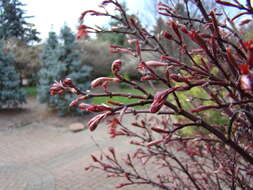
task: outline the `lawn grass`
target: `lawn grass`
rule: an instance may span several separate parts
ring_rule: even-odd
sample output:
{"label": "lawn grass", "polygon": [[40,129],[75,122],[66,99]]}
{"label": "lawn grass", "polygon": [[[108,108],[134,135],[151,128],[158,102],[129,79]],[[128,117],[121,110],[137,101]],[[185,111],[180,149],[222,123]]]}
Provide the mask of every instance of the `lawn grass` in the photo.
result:
{"label": "lawn grass", "polygon": [[[105,105],[107,101],[113,101],[118,102],[122,104],[128,104],[140,101],[140,99],[130,98],[132,99],[125,97],[111,97],[113,98],[107,97],[96,97],[92,99],[92,103],[95,104],[102,104],[104,103]],[[119,93],[128,94],[143,95],[143,93],[138,90],[134,89],[119,89],[121,90],[114,93],[118,93],[117,92]],[[136,108],[147,108],[148,106],[149,105],[146,105],[142,106],[136,106]],[[148,91],[152,91],[151,87],[150,89],[145,89]]]}
{"label": "lawn grass", "polygon": [[[113,98],[107,97],[97,97],[92,99],[92,103],[95,104],[108,104],[105,102],[109,101],[113,101],[118,102],[124,104],[128,104],[140,101],[140,99],[131,99],[124,97],[111,97]],[[184,136],[193,136],[195,135],[195,131],[200,129],[197,127],[187,127],[179,131],[179,135]],[[187,93],[186,95],[185,92],[181,92],[177,93],[180,99],[183,104],[183,106],[187,108],[188,109],[190,109],[190,103],[186,101],[187,97]],[[139,90],[133,89],[121,89],[116,92],[118,92],[126,94],[128,94],[143,95]],[[147,105],[143,106],[137,106],[134,108],[141,109],[146,109],[151,105]],[[168,101],[175,103],[175,101],[172,96],[171,94],[168,98]],[[152,89],[148,87],[147,91],[152,92]],[[177,116],[175,116],[175,120],[179,119],[182,117],[177,118]],[[194,93],[196,92],[192,93],[191,91],[191,94],[196,94],[200,92]]]}
{"label": "lawn grass", "polygon": [[[177,92],[177,94],[184,108],[184,109],[189,110],[193,108],[191,104],[191,102],[187,101],[188,97],[192,96],[206,98],[207,94],[199,89],[200,88],[194,88],[187,92]],[[207,121],[214,125],[226,125],[228,124],[228,120],[227,118],[222,116],[222,115],[219,111],[215,110],[212,110],[208,111],[203,112],[205,113],[200,112],[199,115],[205,119]],[[125,97],[94,97],[96,98],[92,98],[91,103],[96,104],[107,104],[107,101],[111,101],[118,102],[122,104],[127,104],[134,103],[140,101],[140,99],[132,99]],[[138,90],[134,89],[127,88],[125,89],[120,89],[114,92],[128,94],[143,95],[143,93]],[[188,127],[186,128],[185,128],[180,131],[181,135],[191,136],[192,135],[196,133],[193,131],[199,130],[198,127]],[[29,97],[34,97],[37,95],[37,91],[36,87],[32,87],[28,86],[30,87],[25,87],[21,88],[27,93],[25,94]],[[134,108],[141,109],[146,109],[151,105],[146,105],[142,106],[137,106]],[[169,95],[168,100],[169,101],[175,104],[175,100],[174,100],[172,95]],[[152,88],[148,88],[147,91],[152,92]],[[205,102],[205,104],[210,104],[210,102]],[[175,116],[176,120],[181,118],[176,118],[179,116]]]}
{"label": "lawn grass", "polygon": [[26,87],[22,87],[22,88],[25,92],[28,97],[35,97],[37,95],[37,91],[36,87],[32,86],[28,86]]}

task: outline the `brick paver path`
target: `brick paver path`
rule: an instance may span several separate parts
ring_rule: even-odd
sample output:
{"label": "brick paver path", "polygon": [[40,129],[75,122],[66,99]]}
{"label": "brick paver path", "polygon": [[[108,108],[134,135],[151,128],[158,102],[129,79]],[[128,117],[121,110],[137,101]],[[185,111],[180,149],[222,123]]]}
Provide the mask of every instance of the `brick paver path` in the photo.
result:
{"label": "brick paver path", "polygon": [[[95,138],[97,143],[102,147],[106,147],[113,146],[118,148],[123,153],[129,151],[130,147],[128,143],[121,139],[109,140],[106,130],[102,125],[95,133],[91,133],[88,131],[84,131],[77,133],[73,133],[65,128],[56,128],[52,126],[46,126],[41,123],[33,123],[24,127],[0,130],[0,190],[110,190],[115,189],[115,184],[117,184],[119,179],[109,179],[105,177],[105,174],[98,171],[87,172],[82,169],[90,163],[90,153],[94,154],[99,152],[94,142],[91,137],[91,134]],[[124,190],[131,189],[137,190],[146,189],[153,189],[152,187],[138,186],[132,186],[130,187],[124,188]]]}

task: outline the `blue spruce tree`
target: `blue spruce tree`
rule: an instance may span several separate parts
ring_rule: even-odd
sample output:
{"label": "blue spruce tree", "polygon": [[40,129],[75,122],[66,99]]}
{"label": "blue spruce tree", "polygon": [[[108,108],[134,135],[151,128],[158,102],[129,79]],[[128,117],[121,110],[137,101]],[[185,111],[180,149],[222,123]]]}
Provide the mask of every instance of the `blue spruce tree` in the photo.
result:
{"label": "blue spruce tree", "polygon": [[14,65],[13,67],[14,60],[12,55],[4,50],[3,45],[4,41],[0,41],[0,108],[13,108],[17,107],[21,104],[25,103],[26,102],[24,94],[20,87],[20,79],[19,75],[16,71]]}
{"label": "blue spruce tree", "polygon": [[65,26],[61,31],[59,44],[58,39],[55,33],[50,33],[49,38],[46,45],[45,45],[43,53],[41,57],[41,69],[39,73],[38,98],[43,103],[47,103],[49,107],[53,109],[58,111],[59,115],[63,115],[70,112],[77,111],[74,113],[79,113],[79,110],[75,108],[70,108],[69,104],[74,98],[73,94],[67,93],[63,95],[50,96],[49,91],[50,88],[56,79],[58,81],[67,78],[71,78],[72,80],[80,89],[85,90],[89,87],[89,79],[90,73],[92,69],[88,66],[82,66],[79,58],[79,54],[75,40],[75,35],[71,31],[69,27]]}
{"label": "blue spruce tree", "polygon": [[65,69],[64,65],[60,65],[58,62],[59,58],[59,44],[57,36],[55,32],[50,32],[42,53],[40,58],[41,60],[40,64],[41,68],[38,74],[38,87],[37,85],[38,98],[41,103],[47,103],[50,108],[56,109],[57,103],[57,99],[59,99],[55,96],[50,96],[49,91],[49,90],[51,86],[54,82],[55,80],[59,80],[61,78],[60,73],[61,73],[66,70]]}
{"label": "blue spruce tree", "polygon": [[[87,90],[89,86],[90,73],[92,69],[91,67],[86,65],[82,65],[80,59],[80,52],[78,51],[77,44],[75,39],[75,35],[73,34],[71,30],[68,26],[64,26],[61,30],[60,34],[60,38],[62,43],[60,48],[60,52],[59,59],[60,64],[64,65],[65,71],[61,74],[62,78],[71,78],[73,82],[76,86],[82,90]],[[69,111],[70,111],[70,108],[68,106],[70,102],[74,99],[73,95],[69,93],[70,94],[65,94],[64,96],[60,96],[58,105],[61,111],[65,113]],[[79,112],[79,110],[75,108],[71,108],[71,113],[72,112],[74,111]]]}

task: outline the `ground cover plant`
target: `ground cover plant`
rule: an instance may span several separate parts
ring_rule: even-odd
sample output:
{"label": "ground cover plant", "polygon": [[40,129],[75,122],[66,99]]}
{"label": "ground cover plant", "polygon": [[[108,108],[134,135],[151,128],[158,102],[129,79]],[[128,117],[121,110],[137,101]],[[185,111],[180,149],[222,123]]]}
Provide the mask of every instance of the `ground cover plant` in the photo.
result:
{"label": "ground cover plant", "polygon": [[[107,173],[109,177],[125,178],[125,182],[118,184],[117,188],[138,184],[149,184],[160,189],[195,189],[199,190],[214,189],[253,189],[253,143],[252,139],[253,113],[252,75],[253,55],[253,40],[244,40],[240,28],[252,21],[253,9],[249,0],[242,4],[238,0],[228,1],[216,0],[216,7],[220,6],[220,9],[207,10],[202,0],[182,1],[180,6],[185,8],[185,14],[178,14],[171,1],[158,3],[158,11],[166,21],[167,29],[160,34],[155,35],[145,29],[132,17],[128,17],[123,7],[115,0],[104,0],[101,4],[102,11],[88,10],[81,14],[77,38],[81,38],[89,33],[106,33],[125,34],[129,44],[128,48],[111,44],[110,49],[111,53],[119,53],[128,54],[136,58],[136,69],[140,72],[139,81],[135,82],[125,78],[121,71],[122,65],[128,64],[116,59],[112,64],[111,69],[114,77],[99,77],[91,82],[91,88],[103,88],[105,93],[93,93],[82,91],[68,78],[54,83],[50,90],[52,96],[64,93],[74,93],[78,97],[71,102],[69,106],[76,106],[85,111],[99,113],[88,122],[89,130],[94,131],[100,123],[106,120],[111,138],[127,138],[132,146],[136,146],[136,151],[127,153],[125,157],[121,157],[114,148],[109,148],[107,152],[103,152],[99,155],[90,155],[95,163],[85,168],[88,170],[99,169]],[[119,25],[107,30],[97,27],[85,26],[85,19],[86,15],[101,16],[107,16],[119,21]],[[110,100],[106,104],[88,104],[83,101],[98,97],[126,97],[135,101],[123,104],[120,99],[114,101]],[[141,93],[112,92],[110,88],[111,83],[125,83]],[[147,83],[154,87],[154,82],[159,82],[164,86],[156,91],[148,91],[141,83]],[[165,48],[161,40],[176,45],[177,54],[172,54]],[[142,52],[152,52],[159,58],[155,60],[143,61]],[[238,14],[230,19],[222,8],[229,7],[237,10]],[[132,114],[136,121],[127,127],[124,122],[124,117],[128,114]],[[107,6],[114,6],[117,13],[113,14],[107,11]],[[181,133],[185,129],[194,129],[193,133]],[[191,8],[197,10],[196,14],[191,14]]]}

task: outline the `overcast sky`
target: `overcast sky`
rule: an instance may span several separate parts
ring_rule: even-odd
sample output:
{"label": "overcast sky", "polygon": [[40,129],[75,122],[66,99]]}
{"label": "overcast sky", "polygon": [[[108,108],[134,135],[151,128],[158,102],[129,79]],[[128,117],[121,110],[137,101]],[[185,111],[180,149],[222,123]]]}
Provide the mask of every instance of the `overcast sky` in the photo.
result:
{"label": "overcast sky", "polygon": [[[27,22],[34,23],[38,31],[41,33],[40,36],[43,40],[47,38],[49,31],[54,31],[58,33],[62,27],[66,24],[71,27],[74,32],[78,24],[78,18],[82,12],[89,9],[93,9],[97,10],[99,5],[103,0],[19,0],[23,3],[27,5],[24,7],[27,16],[35,16]],[[148,6],[146,2],[151,2],[148,0],[125,0],[130,14],[134,13],[147,19],[146,22],[148,24],[153,21],[146,14],[148,13],[143,10],[144,5]],[[85,24],[90,25],[95,24],[101,26],[107,24],[109,20],[104,17],[98,17],[92,16],[94,17],[89,17],[85,19]],[[234,12],[234,9],[229,9],[228,13]],[[155,7],[148,7],[153,9]]]}
{"label": "overcast sky", "polygon": [[[41,33],[40,36],[43,39],[47,38],[48,32],[52,30],[58,33],[61,27],[65,24],[69,25],[74,31],[78,23],[78,19],[80,15],[84,10],[93,9],[98,9],[99,4],[103,0],[21,0],[22,3],[26,4],[25,8],[27,16],[35,16],[27,21],[35,24],[38,31]],[[134,12],[138,12],[142,4],[146,0],[126,0],[129,8]],[[105,18],[101,17],[91,17],[85,20],[87,25],[92,24],[102,25],[107,23],[109,21]]]}

